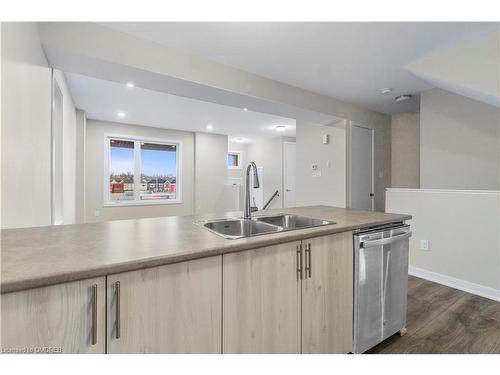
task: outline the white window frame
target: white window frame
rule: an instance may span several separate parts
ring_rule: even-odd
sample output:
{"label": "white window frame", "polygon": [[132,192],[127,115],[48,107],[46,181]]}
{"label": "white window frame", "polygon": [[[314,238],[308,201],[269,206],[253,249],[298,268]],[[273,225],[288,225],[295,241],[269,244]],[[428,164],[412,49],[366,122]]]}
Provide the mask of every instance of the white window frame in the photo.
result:
{"label": "white window frame", "polygon": [[[158,138],[144,137],[119,134],[114,134],[104,133],[104,163],[103,196],[103,207],[138,206],[181,204],[182,200],[182,141]],[[140,200],[141,174],[140,172],[141,164],[140,142],[161,144],[176,145],[176,172],[176,199],[146,200]],[[111,149],[110,144],[110,139],[116,139],[134,142],[134,200],[123,201],[115,201],[110,199],[109,184],[110,171],[109,170]]]}
{"label": "white window frame", "polygon": [[227,166],[228,169],[242,169],[242,152],[240,151],[236,151],[228,150],[226,157],[226,166],[227,164],[227,155],[232,154],[237,154],[238,156],[238,166]]}

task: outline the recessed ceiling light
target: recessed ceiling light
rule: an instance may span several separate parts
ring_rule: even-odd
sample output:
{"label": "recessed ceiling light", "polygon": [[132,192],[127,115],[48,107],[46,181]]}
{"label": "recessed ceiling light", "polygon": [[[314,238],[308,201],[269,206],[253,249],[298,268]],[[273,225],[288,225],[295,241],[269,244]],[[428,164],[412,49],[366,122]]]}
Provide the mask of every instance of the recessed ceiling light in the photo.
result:
{"label": "recessed ceiling light", "polygon": [[121,111],[120,110],[117,114],[118,117],[123,118],[127,115],[123,112]]}
{"label": "recessed ceiling light", "polygon": [[409,94],[406,94],[398,96],[394,99],[395,101],[396,102],[402,102],[409,101],[412,97],[413,96]]}
{"label": "recessed ceiling light", "polygon": [[237,143],[243,143],[247,140],[244,138],[236,138],[233,140]]}
{"label": "recessed ceiling light", "polygon": [[379,89],[379,92],[382,94],[387,94],[393,91],[395,89],[391,88],[383,88]]}
{"label": "recessed ceiling light", "polygon": [[244,111],[248,111],[248,108],[244,107],[243,110]]}
{"label": "recessed ceiling light", "polygon": [[126,84],[128,88],[134,88],[135,86],[133,82],[127,82],[127,84]]}
{"label": "recessed ceiling light", "polygon": [[211,124],[207,124],[206,129],[208,130],[212,130],[213,129],[213,125]]}
{"label": "recessed ceiling light", "polygon": [[277,125],[275,128],[276,131],[280,132],[284,132],[286,129],[287,128],[283,125]]}

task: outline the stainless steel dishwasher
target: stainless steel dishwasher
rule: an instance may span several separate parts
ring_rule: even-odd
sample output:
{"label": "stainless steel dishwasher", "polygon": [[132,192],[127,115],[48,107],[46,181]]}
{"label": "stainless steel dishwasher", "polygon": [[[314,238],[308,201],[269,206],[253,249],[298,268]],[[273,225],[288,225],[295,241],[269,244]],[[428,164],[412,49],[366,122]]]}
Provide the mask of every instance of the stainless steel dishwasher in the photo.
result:
{"label": "stainless steel dishwasher", "polygon": [[402,335],[406,332],[406,315],[407,299],[409,238],[411,234],[409,225],[400,223],[354,233],[354,258],[355,262],[354,277],[354,353],[362,353],[398,332]]}

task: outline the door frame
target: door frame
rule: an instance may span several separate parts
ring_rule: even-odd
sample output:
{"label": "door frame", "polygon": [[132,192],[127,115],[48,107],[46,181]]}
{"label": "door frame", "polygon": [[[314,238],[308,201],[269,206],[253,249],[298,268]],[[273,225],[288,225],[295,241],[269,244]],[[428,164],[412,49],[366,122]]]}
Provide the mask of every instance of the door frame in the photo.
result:
{"label": "door frame", "polygon": [[[51,134],[50,170],[51,176],[50,185],[51,194],[50,199],[51,215],[51,225],[60,225],[64,224],[64,210],[63,187],[63,167],[62,165],[64,157],[62,153],[64,138],[64,96],[54,73],[54,69],[51,69]],[[57,160],[59,155],[62,160]]]}
{"label": "door frame", "polygon": [[372,125],[351,121],[350,120],[347,129],[346,133],[347,151],[347,159],[346,157],[347,165],[347,172],[346,181],[347,185],[346,190],[346,199],[347,207],[350,208],[352,207],[352,186],[351,182],[352,170],[352,141],[351,132],[353,125],[361,128],[367,129],[371,131],[372,145],[372,163],[371,167],[372,171],[371,190],[374,195],[371,198],[371,211],[375,211],[375,133],[374,128]]}
{"label": "door frame", "polygon": [[[284,150],[285,148],[285,144],[290,144],[295,145],[296,148],[297,146],[297,142],[295,141],[283,141],[282,144],[282,178],[281,187],[282,187],[281,191],[282,199],[281,198],[282,203],[282,207],[285,207],[285,154]],[[297,177],[297,164],[295,161],[295,165],[296,179]],[[295,195],[296,193],[296,185],[295,187]],[[296,205],[296,200],[295,203]]]}

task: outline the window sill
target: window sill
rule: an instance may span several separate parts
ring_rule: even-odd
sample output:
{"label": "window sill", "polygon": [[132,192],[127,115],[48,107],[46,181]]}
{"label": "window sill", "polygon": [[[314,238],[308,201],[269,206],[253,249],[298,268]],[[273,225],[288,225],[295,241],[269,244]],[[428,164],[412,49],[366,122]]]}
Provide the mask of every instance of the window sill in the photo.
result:
{"label": "window sill", "polygon": [[132,201],[106,202],[102,205],[106,208],[112,207],[116,207],[139,206],[150,206],[163,205],[182,204],[182,200],[177,200],[179,199],[174,200],[173,199],[169,200],[159,200],[151,201],[147,200],[141,201]]}

